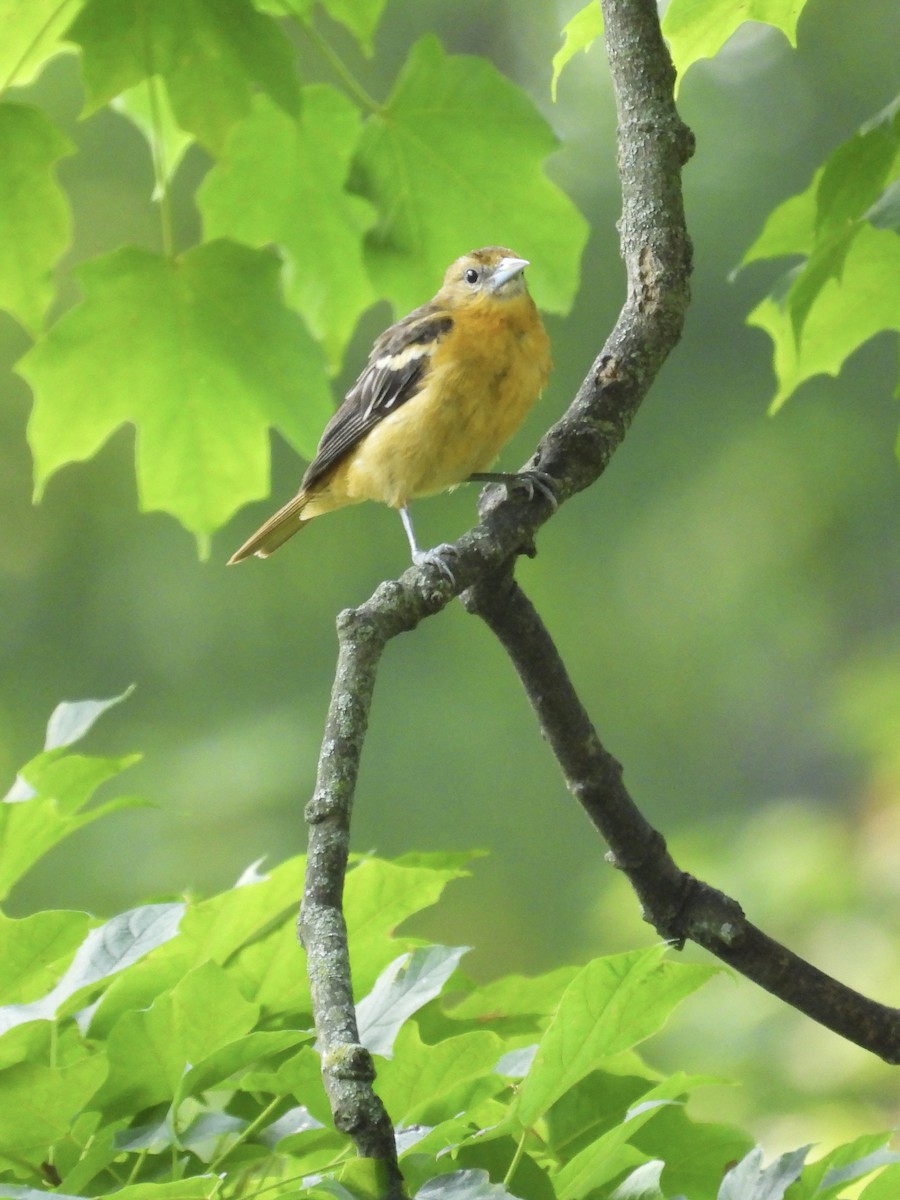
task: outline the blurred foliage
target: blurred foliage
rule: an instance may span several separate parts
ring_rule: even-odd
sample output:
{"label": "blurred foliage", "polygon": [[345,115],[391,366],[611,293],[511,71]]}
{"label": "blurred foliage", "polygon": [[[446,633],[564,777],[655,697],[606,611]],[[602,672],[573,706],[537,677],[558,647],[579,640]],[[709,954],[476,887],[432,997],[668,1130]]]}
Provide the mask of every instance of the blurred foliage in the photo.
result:
{"label": "blurred foliage", "polygon": [[[614,319],[621,299],[613,111],[600,45],[569,60],[551,103],[552,56],[577,6],[332,1],[308,23],[259,25],[283,8],[273,0],[246,18],[243,58],[219,56],[218,73],[187,79],[160,26],[157,73],[142,83],[126,21],[133,5],[43,3],[5,5],[0,70],[16,82],[0,111],[0,145],[31,148],[20,178],[4,170],[0,199],[15,226],[0,250],[0,339],[4,370],[0,411],[0,765],[10,777],[56,697],[138,690],[108,721],[121,747],[144,746],[132,787],[161,803],[157,813],[123,811],[51,853],[14,894],[15,911],[72,907],[111,912],[146,895],[225,887],[254,857],[298,851],[334,662],[333,615],[407,564],[402,537],[389,515],[371,505],[330,516],[272,562],[226,572],[223,561],[267,509],[242,514],[203,565],[169,516],[136,514],[133,420],[154,410],[177,418],[174,434],[142,428],[137,448],[193,507],[187,524],[203,537],[247,500],[266,493],[271,424],[272,492],[279,502],[293,492],[323,411],[325,371],[341,395],[391,311],[428,297],[446,260],[479,242],[511,243],[534,260],[530,275],[554,343],[555,374],[545,399],[507,454],[512,466],[565,407]],[[572,501],[542,533],[539,558],[520,569],[634,795],[676,846],[683,866],[736,894],[754,920],[848,982],[887,1001],[900,981],[896,942],[900,717],[900,489],[894,457],[896,337],[860,343],[896,318],[895,158],[859,146],[876,126],[895,136],[896,0],[810,0],[799,20],[796,51],[773,29],[744,24],[713,61],[696,64],[681,81],[679,105],[699,144],[684,179],[697,268],[686,336],[600,486]],[[380,677],[355,816],[355,845],[389,854],[483,845],[492,851],[428,928],[441,941],[476,943],[476,974],[541,970],[652,937],[568,798],[502,654],[485,632],[455,608],[391,648]],[[781,1009],[746,983],[717,980],[699,1022],[653,1052],[681,1065],[748,1080],[742,1096],[721,1103],[776,1148],[898,1124],[889,1069]],[[193,380],[208,412],[217,396],[268,397],[247,434],[214,409],[219,472],[191,470],[200,439],[157,346],[166,340],[158,296],[180,295],[167,254],[197,269]],[[85,389],[58,434],[70,447],[42,459],[41,395],[31,428],[43,501],[31,508],[27,388],[11,370],[45,318],[49,328],[25,369],[42,390],[65,355],[72,322],[94,322],[105,343],[80,363]],[[417,173],[415,193],[400,193],[400,169],[419,166],[404,140],[423,118],[429,82],[451,97],[462,55],[478,55],[478,92],[426,135],[485,204],[445,204],[447,173]],[[229,340],[209,324],[212,279],[240,336],[260,339],[273,371],[248,380],[229,370]],[[472,522],[474,497],[464,491],[419,506],[422,540],[443,541]],[[128,309],[99,294],[109,262],[147,269],[128,291],[153,370],[121,327]],[[329,128],[342,145],[326,214],[298,184],[298,170],[325,174],[317,135]],[[43,61],[34,46],[57,44],[78,12],[86,82],[71,51]],[[823,185],[822,164],[852,158],[860,185],[847,197]],[[855,254],[884,276],[867,298],[885,307],[867,327]],[[749,248],[760,235],[765,252],[803,256],[791,280]],[[271,243],[313,273],[289,271],[278,296]],[[773,386],[769,343],[743,322],[752,309],[779,345]],[[799,384],[795,402],[767,421],[769,398]],[[202,236],[246,242],[226,252],[190,250]],[[201,42],[221,44],[216,5],[195,5],[212,22]],[[574,294],[585,219],[591,231],[571,314],[560,317]],[[306,245],[297,232],[313,213],[328,219]],[[803,345],[827,348],[811,361],[796,357],[797,312]],[[140,504],[172,508],[141,477]],[[68,457],[96,452],[93,463],[52,473]],[[774,238],[784,216],[800,217],[789,241]],[[490,114],[514,124],[497,147]],[[774,307],[787,285],[801,308]],[[119,43],[101,37],[113,8]],[[253,80],[235,103],[234,72]],[[271,203],[254,212],[252,180]],[[359,93],[345,93],[347,63]]]}
{"label": "blurred foliage", "polygon": [[[305,865],[298,855],[265,872],[248,870],[234,887],[212,897],[140,905],[101,923],[80,912],[45,910],[17,920],[0,913],[0,1097],[4,1114],[0,1190],[7,1200],[37,1200],[49,1185],[71,1198],[116,1194],[128,1200],[182,1200],[267,1194],[286,1198],[373,1197],[386,1195],[380,1162],[358,1158],[347,1135],[333,1127],[314,1036],[309,986],[295,932],[295,904]],[[900,1169],[884,1134],[869,1134],[806,1163],[809,1146],[785,1153],[764,1168],[762,1153],[740,1129],[689,1119],[683,1106],[715,1080],[678,1070],[667,1076],[650,1069],[636,1050],[722,968],[675,961],[663,945],[594,958],[579,970],[502,978],[481,989],[458,968],[468,948],[429,945],[396,929],[440,898],[446,886],[466,874],[462,855],[431,853],[389,862],[368,856],[351,864],[344,901],[360,1040],[377,1062],[377,1090],[393,1121],[407,1194],[422,1200],[628,1200],[781,1200],[846,1199],[848,1186],[872,1186],[874,1200]],[[51,717],[44,752],[23,767],[5,806],[4,865],[9,885],[16,885],[35,863],[33,829],[57,824],[60,813],[89,820],[91,787],[128,767],[72,750],[114,701],[62,703]]]}

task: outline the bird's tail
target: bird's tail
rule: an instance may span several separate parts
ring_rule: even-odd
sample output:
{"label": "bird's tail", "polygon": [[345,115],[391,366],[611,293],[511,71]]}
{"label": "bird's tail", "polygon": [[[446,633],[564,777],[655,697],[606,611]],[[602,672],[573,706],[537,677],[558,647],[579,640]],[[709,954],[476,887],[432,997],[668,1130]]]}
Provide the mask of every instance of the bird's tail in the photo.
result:
{"label": "bird's tail", "polygon": [[308,523],[301,515],[309,500],[309,495],[302,489],[297,495],[274,514],[234,553],[228,561],[229,566],[254,555],[265,559]]}

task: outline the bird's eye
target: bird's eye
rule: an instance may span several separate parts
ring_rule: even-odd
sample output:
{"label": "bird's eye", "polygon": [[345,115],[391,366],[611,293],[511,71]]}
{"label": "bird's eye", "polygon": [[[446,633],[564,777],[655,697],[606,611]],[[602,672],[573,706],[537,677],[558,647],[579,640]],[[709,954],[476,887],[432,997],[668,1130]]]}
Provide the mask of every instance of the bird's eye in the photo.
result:
{"label": "bird's eye", "polygon": [[473,268],[468,268],[464,274],[464,279],[468,284],[473,285],[479,281],[479,272]]}

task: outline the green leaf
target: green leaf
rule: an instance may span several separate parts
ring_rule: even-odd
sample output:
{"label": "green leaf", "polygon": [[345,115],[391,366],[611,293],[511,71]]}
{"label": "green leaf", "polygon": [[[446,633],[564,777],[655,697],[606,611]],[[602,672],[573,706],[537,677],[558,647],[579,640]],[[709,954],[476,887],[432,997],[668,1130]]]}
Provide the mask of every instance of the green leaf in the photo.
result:
{"label": "green leaf", "polygon": [[369,203],[344,191],[350,163],[362,127],[357,109],[342,93],[324,85],[304,89],[301,115],[295,120],[262,98],[252,114],[233,128],[218,164],[210,172],[199,189],[197,198],[207,238],[226,237],[259,247],[276,242],[284,253],[287,266],[285,286],[287,301],[302,314],[312,332],[324,347],[332,370],[336,370],[360,314],[377,299],[363,264],[362,238],[376,217]]}
{"label": "green leaf", "polygon": [[385,7],[387,0],[321,0],[322,6],[332,19],[340,23],[351,32],[365,53],[372,54],[373,39]]}
{"label": "green leaf", "polygon": [[254,88],[259,87],[288,112],[298,112],[298,91],[291,47],[276,21],[255,9],[249,0],[155,0],[151,5],[139,0],[88,0],[66,35],[81,46],[87,112],[92,112],[116,96],[155,74],[165,79],[173,112],[180,125],[213,152],[220,150],[230,126],[250,112]]}
{"label": "green leaf", "polygon": [[[267,877],[241,884],[209,899],[189,905],[180,926],[179,937],[156,954],[151,962],[139,964],[109,985],[93,1012],[89,1029],[91,1037],[106,1037],[121,1015],[131,1010],[148,1008],[159,995],[173,988],[190,970],[210,960],[228,967],[229,976],[245,997],[261,1005],[262,995],[269,987],[268,966],[273,956],[277,957],[276,988],[285,976],[294,979],[299,996],[309,996],[302,955],[293,928],[297,897],[302,889],[302,859],[294,858],[278,866]],[[261,960],[254,958],[250,964],[246,959],[260,943],[268,947]],[[299,1004],[289,1011],[298,1012]]]}
{"label": "green leaf", "polygon": [[867,340],[885,329],[900,330],[900,240],[894,232],[862,226],[847,255],[840,281],[831,278],[823,287],[808,315],[799,347],[796,342],[791,314],[769,296],[747,317],[748,323],[765,331],[774,342],[774,364],[778,385],[770,410],[777,411],[789,396],[806,380],[819,373],[837,375],[847,357]]}
{"label": "green leaf", "polygon": [[104,1078],[106,1066],[103,1056],[99,1054],[69,1066],[52,1067],[37,1063],[19,1063],[0,1072],[0,1111],[4,1113],[2,1153],[30,1163],[35,1166],[46,1160],[49,1147],[70,1133],[73,1113],[79,1112],[96,1092]]}
{"label": "green leaf", "polygon": [[201,1175],[165,1182],[142,1182],[114,1190],[116,1200],[210,1200],[221,1193],[222,1179],[217,1175]]}
{"label": "green leaf", "polygon": [[887,182],[900,171],[900,107],[896,104],[887,109],[832,154],[817,177],[814,240],[806,263],[792,283],[786,302],[790,309],[795,336],[799,341],[808,315],[822,289],[830,279],[840,279],[846,259],[854,240],[864,225],[865,215],[883,194]]}
{"label": "green leaf", "polygon": [[209,1089],[245,1072],[251,1065],[267,1058],[276,1056],[305,1040],[311,1039],[312,1034],[301,1031],[258,1031],[249,1033],[218,1048],[187,1070],[181,1079],[175,1099],[176,1103],[188,1096],[196,1096]]}
{"label": "green leaf", "polygon": [[138,806],[142,801],[120,798],[82,811],[98,787],[139,760],[139,756],[133,755],[116,759],[91,758],[49,750],[23,768],[13,787],[0,805],[0,898],[5,897],[14,885],[52,847],[79,829],[120,808]]}
{"label": "green leaf", "polygon": [[702,58],[712,58],[741,24],[747,21],[756,21],[772,25],[783,32],[792,46],[796,46],[796,26],[807,0],[744,0],[738,5],[732,0],[672,0],[663,18],[662,26],[679,78],[693,63]]}
{"label": "green leaf", "polygon": [[900,1193],[900,1166],[892,1166],[885,1170],[860,1193],[859,1200],[895,1200]]}
{"label": "green leaf", "polygon": [[62,977],[47,994],[26,1004],[7,1005],[0,1009],[0,1032],[34,1019],[51,1019],[74,997],[133,964],[154,949],[175,936],[185,907],[179,903],[145,905],[120,914],[89,932]]}
{"label": "green leaf", "polygon": [[900,106],[896,102],[833,152],[824,165],[817,187],[816,233],[820,236],[835,230],[843,230],[849,223],[860,219],[882,193],[886,183],[900,171]]}
{"label": "green leaf", "polygon": [[71,218],[67,201],[55,178],[53,168],[60,159],[73,153],[75,148],[40,109],[13,103],[0,103],[0,215],[0,307],[8,311],[32,334],[38,331],[55,293],[53,267],[71,240]]}
{"label": "green leaf", "polygon": [[633,1046],[661,1028],[676,1005],[718,971],[716,967],[681,964],[665,960],[666,946],[655,946],[650,949],[601,958],[587,965],[575,978],[561,998],[558,1009],[541,1040],[532,1067],[522,1083],[513,1113],[522,1127],[529,1128],[565,1092],[610,1057]]}
{"label": "green leaf", "polygon": [[565,1092],[552,1106],[543,1117],[547,1143],[556,1158],[563,1163],[571,1159],[593,1141],[620,1123],[624,1115],[659,1080],[632,1075],[622,1075],[605,1071],[593,1071]]}
{"label": "green leaf", "polygon": [[878,229],[891,229],[895,231],[900,231],[900,178],[891,182],[864,215],[864,219]]}
{"label": "green leaf", "polygon": [[[423,1043],[415,1023],[410,1023],[402,1029],[397,1041],[395,1058],[379,1064],[376,1089],[395,1123],[409,1124],[420,1119],[422,1111],[427,1108],[429,1122],[439,1119],[434,1107],[463,1083],[480,1080],[491,1073],[505,1050],[505,1042],[490,1031],[477,1031],[443,1039],[435,1044]],[[443,1113],[443,1118],[455,1116],[456,1112]]]}
{"label": "green leaf", "polygon": [[563,45],[554,55],[552,61],[553,72],[551,84],[552,99],[556,102],[559,77],[563,69],[579,51],[587,51],[593,43],[603,32],[603,18],[599,0],[593,0],[576,13],[565,25],[562,32],[564,39]]}
{"label": "green leaf", "polygon": [[274,424],[298,450],[310,456],[331,406],[321,353],[296,316],[283,307],[278,285],[279,264],[274,255],[219,241],[201,245],[173,262],[136,248],[125,248],[79,268],[85,299],[68,313],[21,360],[18,367],[36,394],[28,435],[34,453],[37,495],[62,464],[91,457],[119,426],[131,420],[138,426],[137,470],[142,509],[170,511],[205,544],[205,539],[244,503],[268,492],[269,426]]}
{"label": "green leaf", "polygon": [[727,1165],[741,1159],[753,1146],[753,1140],[739,1129],[721,1125],[691,1121],[682,1107],[668,1106],[634,1136],[633,1141],[639,1150],[666,1164],[662,1177],[666,1196],[682,1195],[696,1199],[715,1196]]}
{"label": "green leaf", "polygon": [[223,970],[215,964],[207,963],[190,972],[170,991],[158,997],[149,1009],[126,1013],[113,1028],[107,1042],[110,1074],[95,1101],[110,1117],[124,1116],[163,1101],[171,1101],[177,1094],[186,1070],[247,1033],[255,1025],[259,1008],[246,1002]]}
{"label": "green leaf", "polygon": [[595,1139],[563,1166],[554,1179],[555,1191],[560,1200],[577,1200],[602,1185],[610,1182],[626,1168],[637,1164],[646,1157],[631,1141],[645,1124],[665,1112],[670,1105],[697,1085],[707,1081],[701,1077],[690,1077],[680,1073],[663,1081],[640,1096],[637,1101],[611,1129]]}
{"label": "green leaf", "polygon": [[835,1200],[845,1189],[846,1185],[882,1167],[900,1162],[900,1156],[889,1149],[891,1136],[888,1132],[861,1137],[838,1147],[804,1168],[801,1178],[791,1191],[791,1200]]}
{"label": "green leaf", "polygon": [[112,100],[111,107],[132,122],[140,131],[149,145],[154,163],[156,180],[153,195],[153,200],[159,200],[162,193],[162,184],[170,182],[176,173],[187,151],[194,141],[193,137],[180,126],[173,112],[167,91],[156,77],[152,77],[134,86]]}
{"label": "green leaf", "polygon": [[821,170],[815,174],[811,183],[805,191],[786,200],[771,212],[761,233],[747,251],[739,265],[739,269],[754,261],[798,254],[808,255],[812,252],[815,240],[816,196],[821,175]]}
{"label": "green leaf", "polygon": [[578,973],[579,967],[565,966],[537,977],[511,975],[479,987],[448,1010],[448,1014],[455,1019],[488,1019],[495,1021],[505,1018],[527,1015],[543,1016],[548,1015],[555,1009],[564,990]]}
{"label": "green leaf", "polygon": [[0,0],[0,91],[14,85],[24,86],[32,82],[51,58],[72,49],[60,42],[65,30],[80,6],[80,0],[30,0],[23,4],[21,0]]}
{"label": "green leaf", "polygon": [[[270,1072],[267,1080],[260,1078],[263,1089],[281,1096],[292,1094],[319,1121],[330,1126],[332,1118],[321,1075],[322,1065],[319,1053],[309,1046],[304,1046],[281,1066],[273,1076]],[[248,1089],[256,1086],[251,1078],[244,1082]]]}
{"label": "green leaf", "polygon": [[356,1006],[360,1042],[372,1053],[390,1058],[397,1033],[410,1016],[439,994],[469,948],[431,945],[419,948],[394,960],[379,977],[370,993],[360,1000]]}
{"label": "green leaf", "polygon": [[354,866],[347,876],[344,893],[344,907],[355,988],[364,992],[372,987],[378,975],[397,955],[398,942],[391,939],[392,933],[404,920],[436,903],[447,884],[454,879],[465,877],[468,873],[457,859],[445,868],[429,866],[403,865],[376,859],[366,859]]}
{"label": "green leaf", "polygon": [[87,913],[66,911],[43,911],[22,919],[17,920],[0,913],[0,999],[4,1004],[23,1003],[45,994],[58,980],[69,960],[86,935],[89,918]]}
{"label": "green leaf", "polygon": [[900,102],[894,102],[834,151],[804,192],[788,200],[771,214],[762,233],[744,257],[742,265],[755,260],[799,253],[806,256],[806,262],[777,287],[771,298],[790,315],[792,331],[798,346],[805,335],[807,321],[829,283],[842,280],[847,261],[861,232],[872,225],[879,229],[893,229],[891,190],[900,172]]}
{"label": "green leaf", "polygon": [[587,223],[565,194],[544,175],[542,164],[557,144],[553,134],[528,97],[484,59],[445,55],[438,41],[429,35],[413,47],[385,109],[367,119],[360,144],[353,179],[354,189],[374,203],[381,217],[369,240],[367,260],[380,293],[390,298],[400,312],[421,303],[437,290],[447,266],[460,255],[476,247],[502,243],[533,262],[528,273],[538,305],[551,312],[567,312],[577,289],[580,257],[588,232]]}

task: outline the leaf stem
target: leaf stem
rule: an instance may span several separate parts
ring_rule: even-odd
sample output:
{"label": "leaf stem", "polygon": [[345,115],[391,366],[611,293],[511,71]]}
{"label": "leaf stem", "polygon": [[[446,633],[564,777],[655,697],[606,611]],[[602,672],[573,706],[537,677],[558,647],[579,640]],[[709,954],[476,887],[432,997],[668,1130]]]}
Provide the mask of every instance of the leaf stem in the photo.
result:
{"label": "leaf stem", "polygon": [[174,241],[170,186],[166,167],[164,135],[159,93],[159,78],[151,74],[147,79],[148,95],[152,127],[151,150],[155,183],[155,195],[159,202],[161,233],[164,256],[171,260],[174,256]]}
{"label": "leaf stem", "polygon": [[135,1183],[147,1156],[147,1150],[143,1149],[135,1156],[135,1160],[125,1182],[125,1186],[129,1186]]}
{"label": "leaf stem", "polygon": [[514,1154],[509,1167],[504,1177],[503,1183],[505,1187],[509,1187],[522,1158],[524,1151],[527,1130],[523,1130],[522,1134],[519,1140]]}
{"label": "leaf stem", "polygon": [[68,6],[71,0],[60,0],[59,4],[41,25],[16,62],[5,81],[0,84],[0,97],[14,84],[15,79],[29,58],[64,8]]}
{"label": "leaf stem", "polygon": [[281,6],[288,17],[293,20],[299,29],[306,34],[320,54],[324,57],[346,88],[362,107],[369,109],[372,113],[381,113],[384,106],[371,95],[356,78],[331,45],[315,28],[311,18],[305,21],[292,6],[288,0],[279,0]]}
{"label": "leaf stem", "polygon": [[270,1115],[282,1101],[283,1096],[275,1096],[269,1104],[258,1114],[256,1118],[247,1125],[230,1145],[210,1163],[208,1169],[211,1173],[215,1173],[227,1157],[231,1154],[233,1150],[244,1142],[266,1123]]}
{"label": "leaf stem", "polygon": [[381,113],[384,107],[363,87],[328,41],[315,28],[311,22],[300,24],[320,54],[325,58],[336,75],[359,104],[373,113]]}

